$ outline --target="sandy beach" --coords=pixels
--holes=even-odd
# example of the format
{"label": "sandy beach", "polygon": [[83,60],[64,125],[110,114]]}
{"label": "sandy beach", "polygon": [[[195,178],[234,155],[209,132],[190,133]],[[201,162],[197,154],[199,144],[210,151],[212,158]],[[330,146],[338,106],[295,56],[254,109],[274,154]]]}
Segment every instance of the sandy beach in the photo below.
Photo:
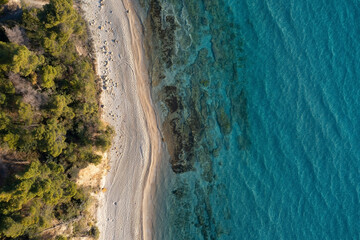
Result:
{"label": "sandy beach", "polygon": [[94,41],[97,63],[97,72],[101,78],[103,90],[101,96],[103,115],[103,120],[113,126],[115,130],[115,135],[112,146],[108,154],[110,169],[107,175],[102,182],[102,187],[106,189],[99,196],[100,200],[97,217],[100,233],[100,239],[151,239],[152,226],[151,203],[156,168],[159,158],[161,143],[154,110],[151,100],[149,83],[143,44],[143,34],[141,22],[132,2],[127,0],[105,0],[100,2],[88,0],[83,0],[81,4],[90,27],[91,35]]}

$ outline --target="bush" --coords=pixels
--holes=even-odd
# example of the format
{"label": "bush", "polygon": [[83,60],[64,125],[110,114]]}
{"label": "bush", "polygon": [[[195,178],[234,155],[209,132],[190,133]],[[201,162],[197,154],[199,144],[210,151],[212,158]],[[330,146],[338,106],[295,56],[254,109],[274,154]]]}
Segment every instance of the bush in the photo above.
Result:
{"label": "bush", "polygon": [[26,76],[30,75],[37,67],[39,65],[43,63],[44,61],[44,57],[42,56],[38,56],[30,51],[24,46],[19,46],[16,53],[13,57],[12,62],[12,64],[10,70],[16,73],[20,73],[21,75]]}
{"label": "bush", "polygon": [[92,226],[90,230],[90,236],[92,236],[96,239],[98,239],[100,235],[100,231],[99,231],[98,227],[94,226]]}
{"label": "bush", "polygon": [[4,104],[6,100],[6,95],[2,93],[0,93],[0,105]]}
{"label": "bush", "polygon": [[14,43],[8,43],[0,42],[0,69],[7,72],[10,71],[21,74],[23,76],[27,76],[31,74],[36,69],[38,65],[42,64],[44,61],[44,56],[38,56],[34,53],[30,51],[24,46],[20,46]]}
{"label": "bush", "polygon": [[[15,89],[12,82],[8,79],[3,78],[5,77],[0,77],[0,89],[1,93],[6,94],[13,94],[15,93]],[[1,55],[0,57],[1,59]]]}
{"label": "bush", "polygon": [[19,111],[18,109],[19,119],[22,121],[26,124],[29,125],[31,124],[34,117],[33,111],[32,110],[31,105],[23,102],[22,101],[19,105]]}
{"label": "bush", "polygon": [[0,234],[9,237],[18,237],[28,231],[35,229],[48,227],[51,220],[51,214],[53,207],[59,204],[65,204],[70,201],[77,193],[75,184],[65,177],[63,167],[55,163],[51,162],[47,164],[42,164],[38,161],[34,160],[25,172],[16,176],[12,188],[8,190],[2,189],[0,196],[0,219],[4,219],[1,225]]}
{"label": "bush", "polygon": [[15,150],[16,149],[19,138],[20,138],[19,135],[11,133],[7,133],[4,137],[3,139],[6,144],[7,142],[8,147],[13,150]]}
{"label": "bush", "polygon": [[50,0],[49,4],[45,5],[44,7],[44,11],[46,14],[46,20],[45,27],[48,28],[52,28],[62,23],[69,22],[76,20],[75,10],[73,8],[73,4],[72,0]]}
{"label": "bush", "polygon": [[[106,150],[110,147],[113,130],[109,127],[105,127],[101,124],[99,112],[99,96],[94,69],[90,57],[78,56],[75,45],[78,41],[83,41],[86,34],[85,22],[73,8],[72,0],[50,0],[49,4],[45,5],[43,9],[24,9],[21,22],[30,41],[30,48],[12,43],[0,42],[0,145],[17,160],[31,163],[14,168],[15,174],[11,175],[0,190],[0,238],[30,239],[37,238],[38,233],[60,220],[67,221],[83,214],[88,204],[89,194],[78,189],[73,181],[79,170],[91,163],[98,164],[102,157],[96,154],[95,150]],[[27,94],[26,102],[20,91],[15,91],[13,76],[21,80],[26,80],[33,84],[25,83],[28,91],[33,97],[30,102]],[[94,227],[90,230],[84,219],[78,227],[81,232],[97,237],[98,229]],[[56,239],[67,239],[61,235]],[[0,0],[0,4],[6,1]]]}
{"label": "bush", "polygon": [[2,230],[3,235],[10,238],[15,238],[23,234],[24,234],[25,230],[23,225],[21,223],[14,221],[15,220],[9,217],[6,217],[2,222],[1,224],[3,229]]}
{"label": "bush", "polygon": [[43,67],[42,70],[41,86],[44,88],[50,88],[54,87],[55,83],[54,84],[54,79],[58,76],[58,72],[57,69],[49,65],[47,65]]}
{"label": "bush", "polygon": [[107,126],[105,131],[103,131],[96,137],[95,141],[95,145],[103,151],[107,151],[110,147],[111,145],[112,139],[114,132],[112,128],[108,126]]}
{"label": "bush", "polygon": [[7,115],[3,112],[0,112],[0,130],[4,130],[7,129],[8,125],[9,127],[10,122],[10,118],[6,116]]}
{"label": "bush", "polygon": [[[23,11],[22,20],[22,24],[24,28],[28,31],[33,31],[38,33],[37,35],[33,35],[40,39],[45,35],[45,31],[41,31],[41,28],[42,24],[38,16],[40,9],[34,8],[30,8],[32,9],[24,9]],[[43,34],[38,35],[39,33],[40,32]]]}
{"label": "bush", "polygon": [[62,151],[66,146],[65,139],[66,131],[62,125],[55,119],[51,119],[49,120],[48,120],[46,125],[41,125],[37,128],[36,133],[36,137],[39,141],[38,142],[38,146],[40,151],[49,153],[50,154],[54,157],[55,157],[59,156],[62,152]]}

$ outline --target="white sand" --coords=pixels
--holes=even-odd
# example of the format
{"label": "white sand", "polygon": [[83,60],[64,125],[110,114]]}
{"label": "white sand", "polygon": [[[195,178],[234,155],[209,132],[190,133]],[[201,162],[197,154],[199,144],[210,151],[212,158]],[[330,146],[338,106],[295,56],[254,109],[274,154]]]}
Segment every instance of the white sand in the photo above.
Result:
{"label": "white sand", "polygon": [[95,44],[96,56],[98,63],[98,74],[104,77],[106,87],[101,96],[101,101],[104,106],[103,111],[103,119],[114,127],[116,132],[112,147],[108,154],[110,170],[103,184],[107,191],[100,196],[100,206],[98,210],[98,225],[101,233],[99,238],[104,240],[119,239],[129,240],[134,239],[150,239],[152,230],[150,226],[153,220],[150,209],[154,182],[156,165],[159,159],[160,145],[160,137],[152,104],[143,47],[142,27],[135,10],[129,0],[102,0],[103,6],[98,1],[90,0],[82,0],[82,8],[85,12],[85,17],[89,24]]}

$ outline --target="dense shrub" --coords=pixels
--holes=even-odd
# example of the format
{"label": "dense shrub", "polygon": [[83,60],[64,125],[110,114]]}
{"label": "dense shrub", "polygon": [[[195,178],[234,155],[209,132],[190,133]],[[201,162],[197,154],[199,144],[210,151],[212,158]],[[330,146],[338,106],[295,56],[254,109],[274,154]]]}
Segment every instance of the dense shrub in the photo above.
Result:
{"label": "dense shrub", "polygon": [[54,86],[55,86],[54,80],[58,75],[58,71],[56,68],[49,65],[47,65],[42,68],[42,77],[41,86],[44,88],[51,88]]}
{"label": "dense shrub", "polygon": [[62,166],[52,162],[46,164],[42,164],[37,160],[33,160],[28,169],[23,173],[15,176],[11,188],[2,190],[0,194],[0,218],[1,224],[0,233],[7,237],[17,237],[27,232],[27,230],[47,227],[51,224],[48,219],[47,212],[43,210],[55,207],[59,204],[70,202],[77,192],[75,184],[68,179],[64,174],[64,170]]}
{"label": "dense shrub", "polygon": [[[86,167],[89,163],[98,164],[102,157],[94,152],[108,150],[114,130],[101,124],[99,113],[99,94],[92,62],[89,57],[77,55],[76,48],[77,41],[85,41],[85,23],[74,9],[72,0],[50,0],[49,4],[45,5],[43,9],[24,9],[22,19],[18,22],[25,30],[30,42],[30,47],[0,41],[0,152],[14,157],[13,164],[23,163],[22,167],[18,167],[15,174],[10,175],[0,189],[0,239],[12,238],[31,239],[45,229],[52,226],[56,221],[65,222],[82,215],[87,209],[89,194],[78,188],[73,181],[79,169]],[[85,225],[78,224],[79,228],[87,227],[86,232],[95,237],[98,235],[98,230]],[[60,235],[56,239],[66,239]],[[6,1],[0,0],[0,5]]]}
{"label": "dense shrub", "polygon": [[23,76],[29,76],[33,72],[34,72],[38,65],[42,64],[44,60],[44,56],[38,56],[34,53],[30,51],[24,46],[20,46],[16,44],[12,43],[8,43],[0,42],[0,69],[6,72],[11,71],[15,73],[18,73]]}
{"label": "dense shrub", "polygon": [[99,231],[98,227],[94,226],[90,229],[90,236],[92,236],[96,239],[98,239],[100,235],[100,231]]}

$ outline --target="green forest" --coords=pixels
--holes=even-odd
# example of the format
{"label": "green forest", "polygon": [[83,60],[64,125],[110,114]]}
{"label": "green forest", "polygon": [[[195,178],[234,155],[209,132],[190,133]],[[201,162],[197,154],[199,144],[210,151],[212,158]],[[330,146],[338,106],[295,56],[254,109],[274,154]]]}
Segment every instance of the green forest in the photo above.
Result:
{"label": "green forest", "polygon": [[[105,125],[100,119],[99,96],[100,91],[99,82],[94,70],[93,60],[86,54],[80,55],[77,50],[77,45],[85,45],[91,53],[86,24],[78,12],[74,9],[72,0],[52,0],[41,9],[23,7],[23,13],[18,19],[0,23],[10,28],[17,26],[23,30],[27,44],[21,44],[4,39],[0,43],[0,165],[5,166],[4,174],[0,178],[0,239],[41,239],[41,233],[56,224],[70,222],[83,217],[86,211],[89,193],[75,184],[78,172],[90,163],[98,164],[102,157],[95,153],[104,152],[110,147],[113,131],[111,127]],[[96,237],[98,231],[95,227],[91,227],[83,234]],[[63,235],[56,239],[67,239]],[[78,227],[74,227],[74,231],[80,231]],[[7,1],[0,1],[1,5]]]}

